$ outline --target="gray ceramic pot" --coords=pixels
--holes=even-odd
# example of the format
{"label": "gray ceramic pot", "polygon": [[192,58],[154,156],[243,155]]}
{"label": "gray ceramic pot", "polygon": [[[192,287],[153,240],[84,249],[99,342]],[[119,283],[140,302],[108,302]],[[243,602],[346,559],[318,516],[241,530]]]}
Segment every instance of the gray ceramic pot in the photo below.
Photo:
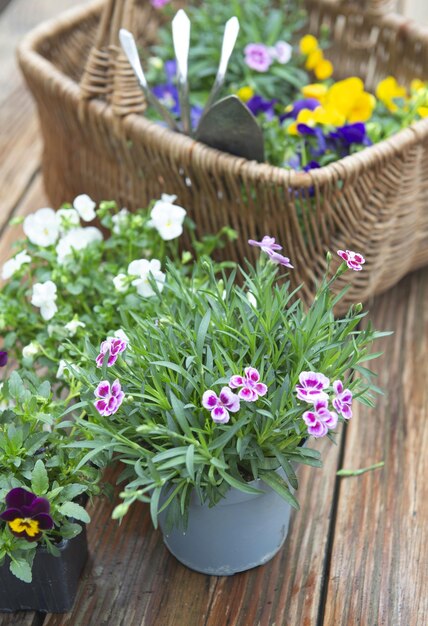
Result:
{"label": "gray ceramic pot", "polygon": [[[291,506],[261,480],[249,483],[264,492],[256,495],[247,494],[232,488],[218,504],[210,508],[206,504],[202,505],[194,493],[190,501],[189,522],[186,531],[174,528],[168,533],[164,532],[164,543],[171,553],[183,564],[196,571],[212,575],[231,575],[266,563],[277,553],[283,544],[287,535],[291,510]],[[165,515],[160,515],[160,525],[163,532],[165,527]]]}

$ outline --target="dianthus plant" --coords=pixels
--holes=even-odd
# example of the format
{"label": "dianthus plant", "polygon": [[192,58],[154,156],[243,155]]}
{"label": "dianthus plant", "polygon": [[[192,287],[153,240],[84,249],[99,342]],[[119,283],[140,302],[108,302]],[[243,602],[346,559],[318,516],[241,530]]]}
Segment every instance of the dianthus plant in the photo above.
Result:
{"label": "dianthus plant", "polygon": [[[67,387],[78,369],[78,354],[84,343],[85,335],[124,339],[118,313],[120,306],[134,312],[146,310],[153,313],[157,294],[162,291],[166,277],[165,260],[168,256],[185,275],[194,256],[209,252],[219,244],[223,236],[232,236],[230,229],[201,241],[195,241],[194,226],[186,216],[186,210],[175,202],[177,197],[164,194],[148,208],[132,213],[124,209],[119,210],[115,202],[102,202],[99,207],[85,194],[77,196],[72,205],[65,205],[56,212],[50,208],[41,209],[23,219],[23,228],[26,238],[15,243],[17,251],[0,269],[1,278],[4,283],[0,292],[0,333],[3,337],[2,347],[8,354],[10,362],[31,370],[39,366],[46,367],[46,378],[52,382],[60,380]],[[178,242],[185,228],[187,232],[187,242],[192,242],[191,251],[186,251]]]}
{"label": "dianthus plant", "polygon": [[[32,578],[32,563],[38,547],[42,546],[55,556],[60,554],[58,547],[61,541],[73,538],[82,531],[82,524],[89,522],[90,518],[84,507],[88,498],[101,492],[101,471],[95,460],[78,468],[85,451],[77,447],[69,448],[68,444],[77,440],[76,428],[68,428],[61,417],[66,411],[73,395],[58,401],[53,401],[51,387],[48,381],[42,381],[31,373],[14,371],[0,389],[0,569],[7,566],[17,578],[30,584]],[[104,453],[102,465],[106,457]]]}
{"label": "dianthus plant", "polygon": [[[87,459],[105,449],[112,450],[125,463],[123,501],[115,510],[115,517],[123,516],[135,500],[150,501],[153,520],[156,525],[159,511],[165,511],[174,525],[186,520],[191,492],[195,492],[201,501],[214,506],[232,486],[249,494],[255,491],[252,480],[260,478],[294,506],[298,503],[293,492],[297,489],[296,462],[320,467],[319,453],[310,447],[310,437],[333,437],[339,423],[352,417],[353,399],[370,404],[375,390],[369,370],[360,364],[378,355],[370,352],[373,340],[380,335],[368,325],[359,326],[364,316],[361,305],[351,307],[345,316],[336,318],[333,309],[340,296],[332,294],[332,282],[349,269],[344,261],[331,278],[323,280],[309,309],[299,297],[299,290],[291,292],[284,273],[285,267],[293,271],[291,261],[279,252],[282,247],[267,235],[259,242],[251,240],[249,244],[260,247],[260,259],[255,267],[237,268],[219,280],[209,259],[201,259],[193,269],[196,277],[205,271],[206,281],[203,288],[186,279],[170,264],[167,268],[169,279],[154,315],[141,315],[122,309],[122,326],[129,337],[129,344],[109,369],[105,358],[102,371],[96,366],[97,349],[89,350],[82,372],[86,392],[82,396],[87,415],[80,423],[89,449]],[[365,258],[357,254],[361,267]]]}

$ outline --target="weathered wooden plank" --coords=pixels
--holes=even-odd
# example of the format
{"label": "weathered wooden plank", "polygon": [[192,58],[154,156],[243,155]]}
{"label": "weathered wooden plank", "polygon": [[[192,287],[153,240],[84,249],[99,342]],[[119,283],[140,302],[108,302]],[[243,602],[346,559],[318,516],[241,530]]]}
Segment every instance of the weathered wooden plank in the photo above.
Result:
{"label": "weathered wooden plank", "polygon": [[0,73],[0,229],[7,221],[22,197],[23,193],[39,167],[41,148],[36,112],[31,95],[25,86],[15,59],[15,49],[23,35],[40,22],[54,16],[75,4],[73,0],[57,0],[53,3],[49,0],[34,0],[30,3],[26,0],[15,0],[0,13],[0,54],[2,71]]}
{"label": "weathered wooden plank", "polygon": [[428,268],[410,275],[391,291],[375,300],[370,317],[376,328],[394,330],[395,336],[382,340],[383,357],[372,364],[379,377],[379,385],[387,392],[372,410],[360,408],[348,428],[344,468],[360,468],[382,460],[386,463],[383,469],[355,478],[341,479],[337,517],[323,624],[353,624],[384,626],[400,625],[425,626],[428,622],[428,543],[426,539],[426,527],[428,516],[428,418]]}
{"label": "weathered wooden plank", "polygon": [[36,614],[33,612],[27,612],[19,611],[21,612],[9,613],[0,613],[0,626],[42,626],[44,618],[44,614]]}
{"label": "weathered wooden plank", "polygon": [[120,526],[110,519],[111,505],[107,502],[98,504],[88,529],[91,559],[86,568],[73,612],[65,616],[49,615],[43,626],[81,626],[97,624],[134,625],[191,626],[229,624],[239,626],[276,624],[309,626],[316,623],[326,555],[339,449],[326,442],[319,442],[319,446],[327,453],[324,470],[302,467],[300,473],[300,497],[302,508],[293,518],[286,545],[270,563],[250,571],[230,577],[210,577],[190,571],[175,560],[164,547],[159,531],[153,531],[147,505],[137,505],[125,518]]}

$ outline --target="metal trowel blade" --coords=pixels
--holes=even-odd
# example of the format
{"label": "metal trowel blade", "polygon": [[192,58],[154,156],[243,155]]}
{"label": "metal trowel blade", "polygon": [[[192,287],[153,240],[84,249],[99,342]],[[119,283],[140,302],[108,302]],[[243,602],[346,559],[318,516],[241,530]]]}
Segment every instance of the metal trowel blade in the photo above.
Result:
{"label": "metal trowel blade", "polygon": [[197,140],[209,146],[231,154],[260,162],[264,162],[264,143],[262,131],[253,114],[238,97],[232,95],[224,98],[215,103],[201,118],[195,134]]}

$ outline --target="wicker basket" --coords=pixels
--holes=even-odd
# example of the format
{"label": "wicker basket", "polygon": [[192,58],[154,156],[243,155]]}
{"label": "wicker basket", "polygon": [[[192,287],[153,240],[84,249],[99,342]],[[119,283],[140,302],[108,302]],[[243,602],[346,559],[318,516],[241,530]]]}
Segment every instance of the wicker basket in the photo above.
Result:
{"label": "wicker basket", "polygon": [[[314,283],[325,270],[325,252],[347,247],[361,252],[367,257],[363,272],[345,275],[351,286],[343,303],[363,301],[393,285],[409,271],[428,263],[428,120],[418,122],[388,140],[325,167],[306,173],[286,170],[221,153],[144,119],[145,102],[127,63],[116,44],[119,25],[130,28],[143,46],[155,40],[160,13],[151,8],[149,1],[109,0],[81,7],[37,28],[24,39],[19,49],[20,66],[37,101],[44,140],[43,168],[46,190],[55,207],[84,191],[97,200],[113,198],[130,209],[143,206],[163,192],[176,194],[202,232],[213,232],[228,223],[240,233],[239,241],[226,248],[225,255],[240,260],[252,253],[245,241],[267,234],[277,237],[296,267],[291,279],[297,284],[305,283],[303,294],[311,296]],[[359,74],[371,90],[381,78],[392,73],[404,84],[416,77],[428,80],[428,32],[396,15],[380,13],[381,0],[371,0],[371,10],[362,13],[354,3],[329,0],[306,0],[312,33],[317,34],[321,25],[329,24],[333,39],[329,56],[334,63],[337,78]]]}

